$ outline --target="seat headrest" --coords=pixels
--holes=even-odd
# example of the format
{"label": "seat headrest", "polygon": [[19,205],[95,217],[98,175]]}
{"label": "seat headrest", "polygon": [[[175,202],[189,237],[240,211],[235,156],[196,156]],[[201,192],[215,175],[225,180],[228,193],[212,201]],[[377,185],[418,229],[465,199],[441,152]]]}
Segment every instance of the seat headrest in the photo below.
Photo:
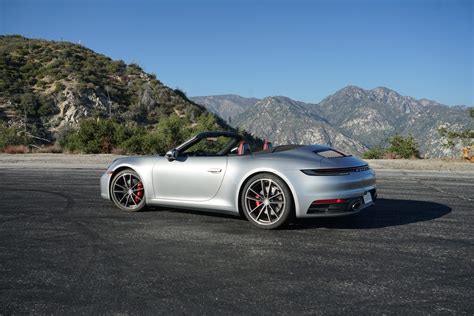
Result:
{"label": "seat headrest", "polygon": [[240,156],[243,155],[247,155],[251,154],[251,149],[249,144],[244,141],[239,142],[238,150],[237,154]]}
{"label": "seat headrest", "polygon": [[263,146],[263,150],[266,150],[272,148],[273,146],[271,142],[269,142],[265,139]]}

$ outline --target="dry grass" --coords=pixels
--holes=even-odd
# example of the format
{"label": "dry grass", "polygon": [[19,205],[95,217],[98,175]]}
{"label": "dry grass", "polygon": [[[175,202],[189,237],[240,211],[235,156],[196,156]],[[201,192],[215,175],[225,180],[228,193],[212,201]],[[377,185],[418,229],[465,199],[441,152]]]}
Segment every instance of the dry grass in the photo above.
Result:
{"label": "dry grass", "polygon": [[111,154],[118,155],[124,155],[126,153],[123,149],[114,147],[113,149],[112,147]]}
{"label": "dry grass", "polygon": [[55,145],[52,145],[48,146],[43,146],[39,148],[36,148],[31,151],[34,153],[62,153],[63,151],[59,146]]}
{"label": "dry grass", "polygon": [[3,153],[10,154],[23,154],[30,153],[30,150],[28,146],[22,145],[8,145],[3,149]]}
{"label": "dry grass", "polygon": [[384,152],[383,159],[400,159],[401,157],[395,153],[391,152],[386,152],[385,154]]}

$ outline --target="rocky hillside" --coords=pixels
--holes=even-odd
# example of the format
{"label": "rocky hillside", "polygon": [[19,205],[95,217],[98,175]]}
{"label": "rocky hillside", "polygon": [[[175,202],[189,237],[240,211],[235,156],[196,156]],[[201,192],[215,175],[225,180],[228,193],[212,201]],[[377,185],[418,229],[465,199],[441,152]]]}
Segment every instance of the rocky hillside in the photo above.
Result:
{"label": "rocky hillside", "polygon": [[[318,104],[312,104],[295,101],[285,97],[268,97],[258,102],[232,119],[232,126],[244,128],[255,135],[269,139],[278,144],[291,143],[327,143],[348,152],[359,154],[370,148],[386,145],[389,138],[396,134],[407,135],[412,134],[420,146],[421,154],[426,157],[457,157],[461,151],[462,141],[457,141],[452,146],[447,147],[448,140],[445,136],[441,136],[438,129],[443,127],[453,131],[474,130],[474,119],[470,117],[466,107],[458,106],[449,107],[426,99],[418,100],[411,97],[402,96],[393,90],[381,87],[370,90],[365,90],[355,86],[348,86],[323,100]],[[219,105],[214,105],[214,109],[219,109]]]}
{"label": "rocky hillside", "polygon": [[237,116],[232,123],[239,127],[279,144],[300,143],[307,144],[318,143],[322,143],[336,146],[342,150],[354,153],[360,153],[368,149],[363,144],[348,137],[333,127],[323,118],[317,115],[311,114],[304,103],[295,101],[288,98],[279,96],[281,97],[268,97],[261,100],[246,111]]}
{"label": "rocky hillside", "polygon": [[[77,126],[82,119],[89,117],[106,118],[110,117],[127,124],[150,125],[157,123],[160,119],[174,113],[181,117],[187,116],[191,122],[207,111],[202,107],[187,99],[181,91],[171,89],[162,84],[154,75],[146,73],[136,64],[126,64],[120,60],[113,60],[80,45],[64,42],[58,42],[30,39],[18,36],[0,36],[0,123],[14,127],[27,128],[27,134],[52,140],[63,129]],[[227,128],[224,122],[222,128]]]}
{"label": "rocky hillside", "polygon": [[469,117],[468,108],[457,106],[451,107],[432,101],[424,99],[420,100],[407,96],[402,96],[398,93],[382,86],[371,90],[366,90],[353,86],[349,86],[322,100],[319,104],[307,106],[313,114],[325,117],[332,126],[337,126],[340,131],[370,147],[385,145],[389,137],[398,134],[405,135],[412,134],[420,146],[422,154],[426,157],[442,157],[459,155],[462,144],[458,143],[452,149],[443,145],[448,141],[437,131],[441,126],[457,132],[464,129],[474,129],[474,119]]}
{"label": "rocky hillside", "polygon": [[206,107],[210,111],[218,115],[223,119],[229,123],[232,123],[232,120],[238,115],[246,111],[256,103],[260,100],[259,99],[242,97],[241,96],[229,94],[229,95],[201,96],[189,98],[193,101]]}

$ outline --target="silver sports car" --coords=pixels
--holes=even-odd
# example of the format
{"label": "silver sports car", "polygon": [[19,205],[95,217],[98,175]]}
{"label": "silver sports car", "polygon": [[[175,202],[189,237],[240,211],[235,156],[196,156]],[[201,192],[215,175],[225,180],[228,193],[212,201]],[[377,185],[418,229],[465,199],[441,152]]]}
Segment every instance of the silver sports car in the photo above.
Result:
{"label": "silver sports car", "polygon": [[197,209],[243,215],[253,224],[259,227],[269,229],[277,228],[288,222],[292,216],[299,218],[339,216],[352,214],[374,204],[376,197],[375,174],[364,161],[324,145],[287,145],[272,147],[266,142],[262,151],[252,153],[248,144],[237,134],[230,132],[204,132],[193,137],[176,148],[170,150],[163,156],[147,156],[118,158],[110,165],[100,181],[102,197],[113,201],[118,208],[127,211],[139,211],[147,205]]}

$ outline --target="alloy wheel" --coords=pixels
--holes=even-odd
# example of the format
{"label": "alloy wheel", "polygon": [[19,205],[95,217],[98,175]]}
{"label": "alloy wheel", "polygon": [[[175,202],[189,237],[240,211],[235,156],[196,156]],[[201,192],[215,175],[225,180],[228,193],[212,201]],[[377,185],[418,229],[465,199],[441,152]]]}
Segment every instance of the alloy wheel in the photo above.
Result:
{"label": "alloy wheel", "polygon": [[258,224],[261,225],[270,225],[279,221],[284,212],[286,200],[285,194],[280,185],[271,179],[266,178],[262,178],[256,180],[249,185],[244,195],[245,209],[250,218]]}
{"label": "alloy wheel", "polygon": [[124,210],[132,211],[136,211],[140,209],[144,206],[145,200],[143,183],[136,173],[130,170],[126,170],[119,173],[114,179],[111,185],[112,198],[115,204],[120,208]]}

